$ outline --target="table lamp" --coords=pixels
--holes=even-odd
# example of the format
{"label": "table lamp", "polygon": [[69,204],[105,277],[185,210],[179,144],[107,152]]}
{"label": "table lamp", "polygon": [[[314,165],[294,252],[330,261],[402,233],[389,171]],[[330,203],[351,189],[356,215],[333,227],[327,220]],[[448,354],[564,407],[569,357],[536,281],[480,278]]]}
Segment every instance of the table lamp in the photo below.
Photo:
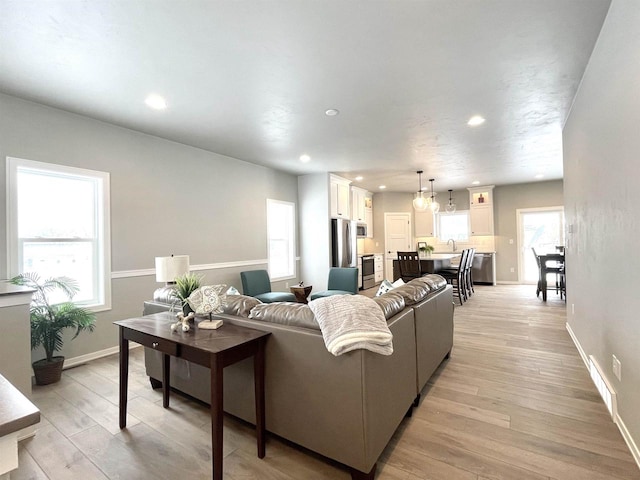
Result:
{"label": "table lamp", "polygon": [[165,282],[165,286],[156,289],[154,293],[154,301],[170,304],[177,300],[175,293],[175,280],[176,278],[189,272],[190,266],[188,255],[173,255],[165,257],[155,257],[156,282]]}

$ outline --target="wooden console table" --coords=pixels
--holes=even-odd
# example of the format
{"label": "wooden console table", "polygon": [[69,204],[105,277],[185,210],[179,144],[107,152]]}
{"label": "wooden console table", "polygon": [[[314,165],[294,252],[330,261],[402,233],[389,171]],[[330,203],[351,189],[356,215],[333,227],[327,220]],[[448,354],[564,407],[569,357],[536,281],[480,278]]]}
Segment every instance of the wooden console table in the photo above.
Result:
{"label": "wooden console table", "polygon": [[222,480],[223,440],[223,368],[246,358],[254,356],[254,369],[257,445],[259,459],[265,457],[265,408],[264,385],[265,359],[265,342],[270,333],[230,324],[225,324],[217,330],[207,330],[194,328],[188,332],[171,332],[170,325],[176,321],[174,315],[166,312],[114,322],[119,328],[120,358],[120,399],[119,422],[120,429],[126,427],[127,392],[128,386],[128,341],[133,341],[163,353],[162,372],[163,406],[167,409],[169,405],[170,377],[170,356],[174,356],[211,369],[212,468],[214,480]]}

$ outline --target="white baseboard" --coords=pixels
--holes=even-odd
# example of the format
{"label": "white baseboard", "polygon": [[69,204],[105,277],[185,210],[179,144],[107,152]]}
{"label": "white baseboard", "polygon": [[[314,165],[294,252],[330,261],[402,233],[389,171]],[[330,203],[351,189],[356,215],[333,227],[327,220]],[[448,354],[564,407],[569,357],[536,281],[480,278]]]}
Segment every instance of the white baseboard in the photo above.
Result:
{"label": "white baseboard", "polygon": [[[79,356],[71,358],[65,359],[64,365],[64,369],[72,368],[86,363],[90,361],[105,357],[119,352],[119,347],[115,346],[102,350]],[[129,349],[137,348],[141,346],[141,345],[131,342],[130,343]]]}
{"label": "white baseboard", "polygon": [[[620,416],[619,412],[616,411],[615,418],[613,418],[614,423],[618,426],[622,436],[639,468],[640,468],[640,450],[637,445]],[[589,369],[589,360],[576,336],[567,321],[566,328],[570,335],[588,371]]]}
{"label": "white baseboard", "polygon": [[501,285],[522,285],[522,283],[518,281],[510,281],[500,280],[496,282],[496,284]]}
{"label": "white baseboard", "polygon": [[626,427],[623,421],[618,414],[615,421],[617,425],[639,468],[640,468],[640,450],[629,432]]}
{"label": "white baseboard", "polygon": [[577,338],[568,322],[566,324],[566,328],[576,347],[587,369],[589,369],[589,360],[580,343]]}

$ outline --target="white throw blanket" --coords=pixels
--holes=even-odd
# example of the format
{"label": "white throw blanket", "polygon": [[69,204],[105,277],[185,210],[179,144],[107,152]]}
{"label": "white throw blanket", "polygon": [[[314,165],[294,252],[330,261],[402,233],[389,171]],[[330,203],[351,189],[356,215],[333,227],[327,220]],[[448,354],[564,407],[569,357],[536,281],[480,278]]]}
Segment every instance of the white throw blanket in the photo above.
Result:
{"label": "white throw blanket", "polygon": [[370,298],[360,295],[335,295],[310,301],[309,305],[319,325],[328,351],[336,356],[357,349],[366,349],[384,355],[389,355],[393,354],[392,334],[388,327],[383,313],[379,306]]}

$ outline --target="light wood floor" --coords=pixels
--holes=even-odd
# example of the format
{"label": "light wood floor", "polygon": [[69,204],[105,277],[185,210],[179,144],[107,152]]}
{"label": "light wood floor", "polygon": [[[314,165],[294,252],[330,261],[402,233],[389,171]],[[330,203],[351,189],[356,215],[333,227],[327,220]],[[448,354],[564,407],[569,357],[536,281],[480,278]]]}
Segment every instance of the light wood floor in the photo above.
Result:
{"label": "light wood floor", "polygon": [[[528,479],[584,480],[640,479],[640,472],[593,385],[565,327],[565,304],[551,292],[547,304],[536,298],[533,286],[477,286],[475,296],[462,307],[456,307],[454,348],[451,357],[434,375],[412,417],[404,420],[380,459],[377,478],[393,480],[441,479],[445,480]],[[172,394],[170,410],[162,409],[160,392],[151,390],[144,372],[142,349],[132,350],[128,428],[121,432],[118,427],[118,361],[116,355],[65,371],[61,382],[53,386],[34,387],[34,399],[44,418],[36,436],[20,443],[20,468],[11,474],[11,479],[202,479],[210,477],[210,427],[207,407]],[[225,418],[225,479],[282,479],[291,480],[350,479],[346,468],[268,435],[266,459],[258,460],[252,428],[235,419]]]}

